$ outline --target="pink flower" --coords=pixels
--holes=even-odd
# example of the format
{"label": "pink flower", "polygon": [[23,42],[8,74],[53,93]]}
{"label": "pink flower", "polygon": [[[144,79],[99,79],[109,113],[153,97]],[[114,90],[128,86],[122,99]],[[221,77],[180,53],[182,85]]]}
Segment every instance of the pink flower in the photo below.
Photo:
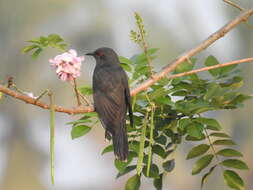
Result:
{"label": "pink flower", "polygon": [[82,56],[78,57],[76,51],[72,49],[69,50],[69,51],[62,54],[58,55],[53,59],[50,59],[49,62],[52,63],[52,67],[56,69],[56,73],[59,79],[66,81],[74,80],[76,78],[80,76],[81,64],[81,63],[84,59],[84,56]]}

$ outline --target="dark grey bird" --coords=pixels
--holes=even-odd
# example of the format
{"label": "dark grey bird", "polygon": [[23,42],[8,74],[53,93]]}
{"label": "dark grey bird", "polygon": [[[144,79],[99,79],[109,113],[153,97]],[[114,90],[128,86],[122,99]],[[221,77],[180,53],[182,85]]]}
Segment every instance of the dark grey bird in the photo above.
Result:
{"label": "dark grey bird", "polygon": [[128,156],[128,142],[126,124],[127,110],[129,113],[130,123],[133,127],[133,117],[131,105],[131,101],[130,92],[128,84],[128,79],[126,74],[122,67],[120,66],[120,62],[118,56],[113,49],[104,47],[106,48],[99,48],[94,52],[86,54],[94,57],[96,61],[96,66],[93,75],[93,92],[94,106],[102,125],[105,129],[105,138],[109,140],[112,138],[114,150],[114,153],[118,159],[122,160],[126,160]]}

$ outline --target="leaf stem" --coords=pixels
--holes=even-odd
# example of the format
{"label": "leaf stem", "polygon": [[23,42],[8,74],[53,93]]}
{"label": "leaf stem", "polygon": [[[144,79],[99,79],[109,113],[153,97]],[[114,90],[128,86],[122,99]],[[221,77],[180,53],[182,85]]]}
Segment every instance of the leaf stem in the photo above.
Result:
{"label": "leaf stem", "polygon": [[149,141],[148,154],[148,159],[147,170],[147,174],[145,175],[149,176],[151,163],[152,157],[152,146],[154,142],[153,136],[154,126],[154,113],[155,109],[154,111],[155,107],[153,106],[151,106],[151,116],[150,131],[150,137]]}
{"label": "leaf stem", "polygon": [[148,109],[145,115],[144,122],[142,127],[142,131],[140,139],[139,151],[138,155],[137,168],[137,174],[140,175],[142,170],[142,166],[144,155],[144,148],[146,133],[147,122],[150,109],[149,111]]}
{"label": "leaf stem", "polygon": [[220,163],[220,160],[216,152],[211,140],[209,135],[207,129],[204,128],[204,130],[206,134],[206,136],[208,140],[210,146],[213,152],[213,154],[214,154],[217,161],[217,166],[218,164],[221,168],[223,172],[224,170],[224,169]]}

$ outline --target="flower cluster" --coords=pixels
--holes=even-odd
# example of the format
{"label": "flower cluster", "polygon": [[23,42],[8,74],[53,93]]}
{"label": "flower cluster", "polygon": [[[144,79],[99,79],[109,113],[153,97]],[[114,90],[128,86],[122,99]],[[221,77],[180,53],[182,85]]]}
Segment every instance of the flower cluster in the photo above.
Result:
{"label": "flower cluster", "polygon": [[78,57],[76,51],[72,49],[69,50],[69,51],[62,54],[58,55],[53,59],[50,59],[49,62],[52,63],[52,67],[56,69],[56,73],[59,78],[60,79],[64,81],[70,81],[80,76],[81,63],[84,59],[84,56],[82,56]]}

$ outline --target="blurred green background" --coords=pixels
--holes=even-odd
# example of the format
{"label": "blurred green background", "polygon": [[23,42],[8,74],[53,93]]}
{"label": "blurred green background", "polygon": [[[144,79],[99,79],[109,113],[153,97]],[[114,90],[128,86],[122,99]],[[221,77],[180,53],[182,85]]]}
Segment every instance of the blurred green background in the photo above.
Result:
{"label": "blurred green background", "polygon": [[[119,54],[128,57],[140,51],[136,45],[129,40],[129,31],[135,27],[133,14],[136,10],[143,16],[148,32],[148,41],[150,46],[160,48],[159,57],[154,63],[157,70],[184,51],[196,45],[241,12],[219,0],[172,0],[168,1],[162,0],[153,1],[149,0],[56,0],[52,1],[48,0],[39,1],[29,0],[0,0],[0,80],[3,81],[12,75],[17,86],[26,91],[32,91],[37,95],[47,88],[51,89],[55,92],[57,104],[70,107],[75,105],[75,99],[70,85],[58,80],[47,59],[54,57],[59,51],[47,49],[35,62],[29,56],[19,53],[23,46],[27,45],[26,41],[32,38],[53,33],[59,34],[70,44],[70,48],[76,49],[80,55],[104,46],[111,47]],[[113,154],[101,155],[102,149],[108,144],[104,139],[104,131],[100,125],[94,127],[88,135],[79,139],[72,141],[70,135],[71,128],[66,123],[76,118],[61,113],[56,114],[56,157],[55,186],[51,186],[50,181],[49,154],[49,112],[7,97],[0,105],[0,190],[45,190],[49,189],[64,190],[121,190],[129,175],[116,181],[115,177],[117,172],[113,165]],[[248,100],[243,108],[234,111],[210,112],[209,116],[218,118],[225,131],[229,133],[238,144],[237,148],[244,153],[244,158],[251,168],[253,168],[253,139],[252,116],[253,100]],[[197,56],[200,68],[205,57],[211,54],[215,56],[222,62],[253,56],[253,30],[248,28],[245,24],[241,25]],[[200,189],[200,176],[191,176],[191,167],[194,162],[185,160],[187,151],[194,144],[186,143],[181,146],[176,154],[176,169],[165,178],[164,190],[193,190]],[[253,63],[246,63],[239,66],[242,71],[241,75],[245,78],[245,85],[241,90],[246,93],[253,94],[252,79]],[[87,58],[82,67],[82,76],[78,83],[90,85],[92,73],[96,62],[91,58]],[[223,183],[223,179],[217,171],[211,178],[204,189],[208,190],[215,189],[224,190],[228,189]],[[240,173],[246,181],[246,189],[251,189],[253,185],[253,169]],[[252,0],[235,1],[245,8],[253,7]],[[143,180],[141,190],[153,189],[151,181]],[[253,25],[253,17],[249,20]]]}

